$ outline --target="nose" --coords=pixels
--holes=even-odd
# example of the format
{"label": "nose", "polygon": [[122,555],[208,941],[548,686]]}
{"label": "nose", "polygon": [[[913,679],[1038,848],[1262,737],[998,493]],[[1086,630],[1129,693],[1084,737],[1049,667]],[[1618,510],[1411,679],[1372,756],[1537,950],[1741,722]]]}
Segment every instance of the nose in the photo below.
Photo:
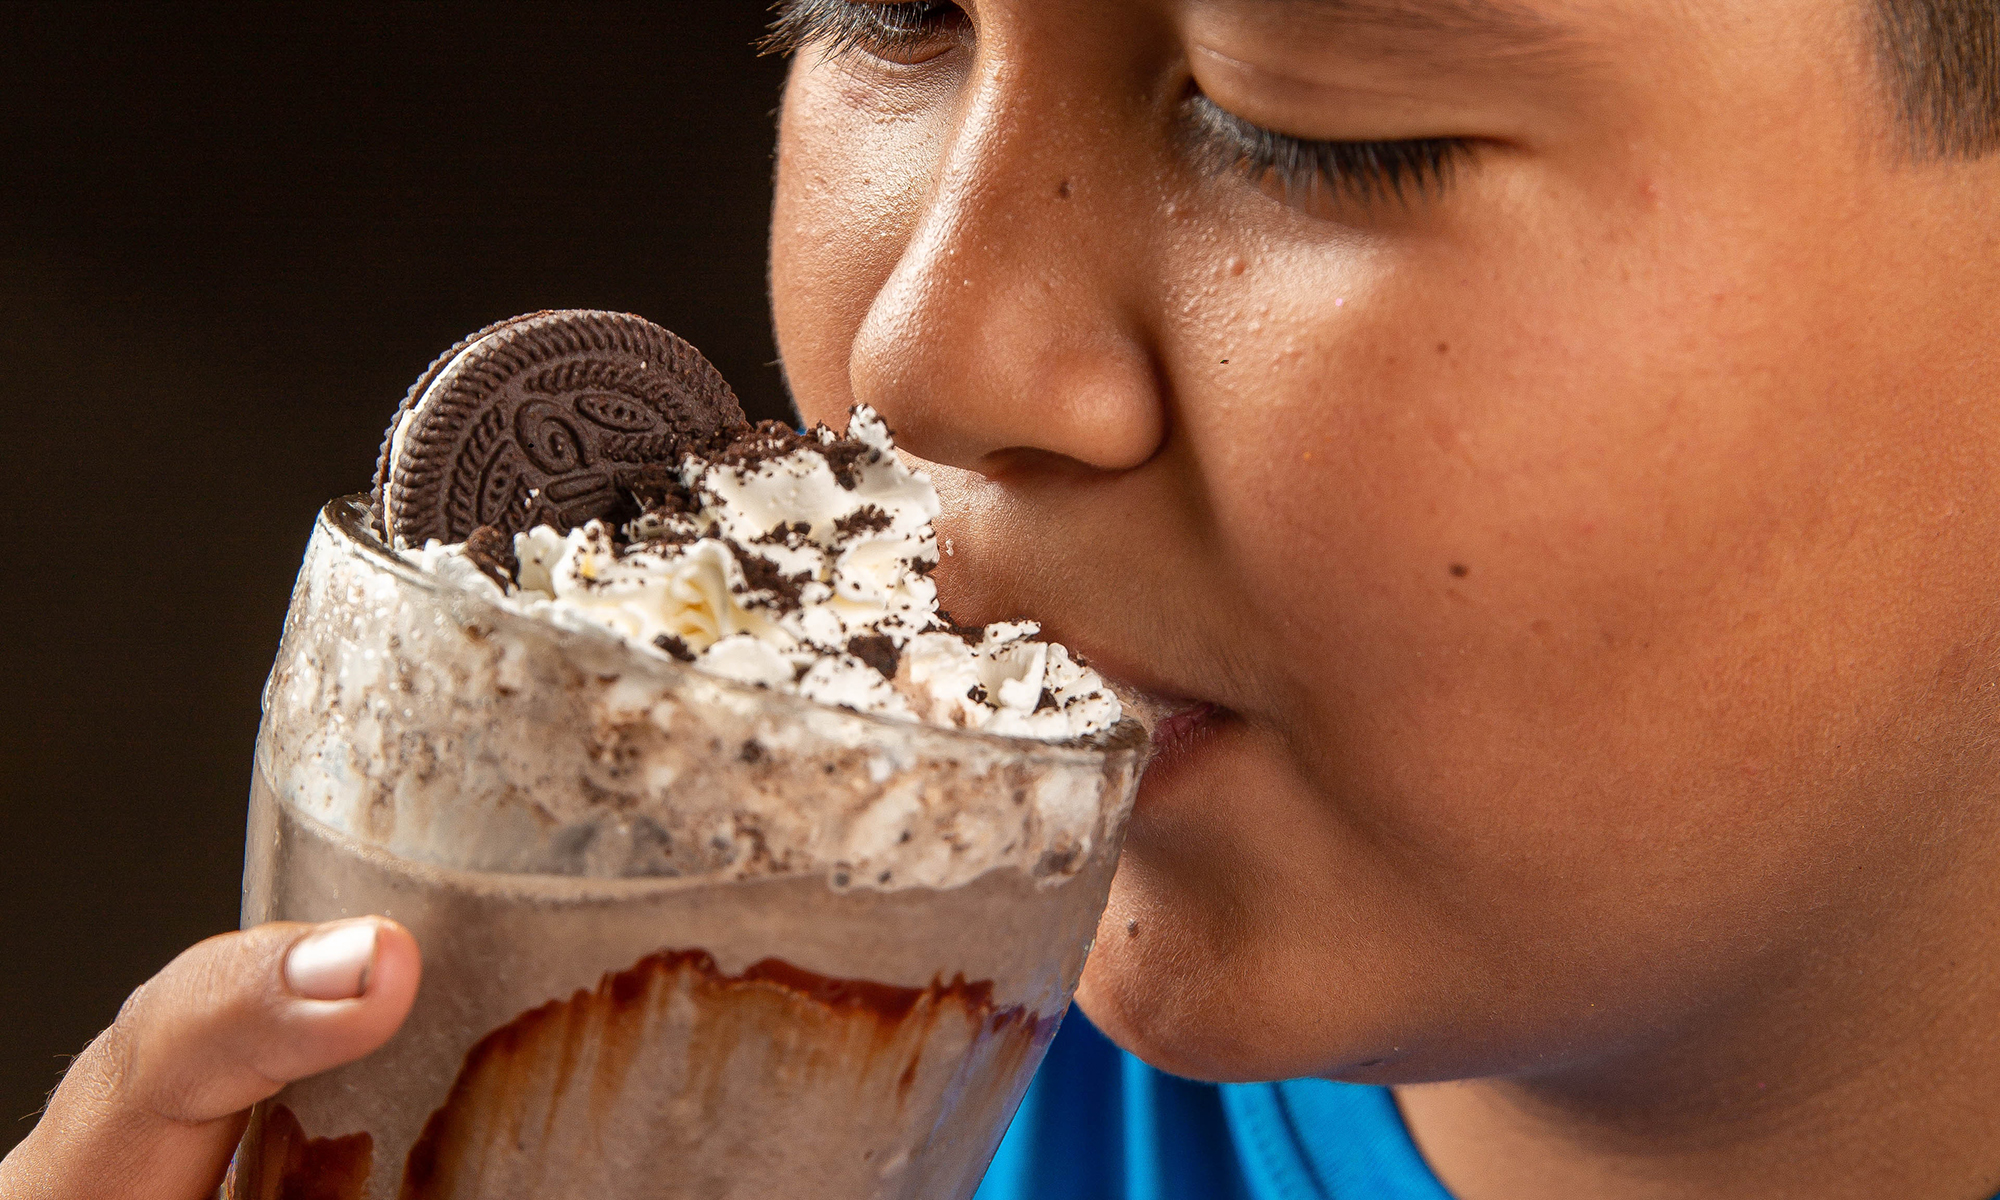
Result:
{"label": "nose", "polygon": [[949,132],[941,139],[926,206],[852,342],[848,376],[855,399],[873,405],[896,431],[898,444],[924,459],[993,476],[1024,460],[1052,456],[1102,472],[1135,468],[1155,455],[1167,431],[1154,350],[1145,329],[1146,216],[1152,203],[1135,183],[1149,174],[1120,164],[1121,147],[1140,140],[1118,136],[1118,116],[1088,96],[1063,94],[1066,72],[1013,70],[1003,63],[980,61],[971,74]]}

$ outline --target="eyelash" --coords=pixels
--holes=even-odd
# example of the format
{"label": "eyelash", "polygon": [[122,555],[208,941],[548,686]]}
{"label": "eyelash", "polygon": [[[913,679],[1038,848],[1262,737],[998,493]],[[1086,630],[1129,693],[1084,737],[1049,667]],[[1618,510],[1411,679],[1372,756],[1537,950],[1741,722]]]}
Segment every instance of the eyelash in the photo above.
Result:
{"label": "eyelash", "polygon": [[905,3],[859,3],[854,0],[783,0],[760,48],[765,54],[791,54],[810,44],[819,45],[836,57],[856,51],[887,57],[924,48],[948,36],[967,21],[964,14],[952,0],[921,0]]}
{"label": "eyelash", "polygon": [[1470,141],[1459,137],[1356,141],[1312,141],[1274,132],[1229,113],[1200,92],[1190,94],[1184,109],[1196,151],[1216,173],[1237,172],[1257,181],[1270,180],[1279,186],[1287,200],[1309,198],[1323,188],[1331,188],[1336,197],[1363,202],[1410,199],[1443,192],[1473,149]]}
{"label": "eyelash", "polygon": [[[1200,92],[1191,90],[1183,110],[1194,154],[1216,174],[1234,173],[1260,183],[1268,180],[1278,185],[1288,202],[1311,197],[1328,187],[1336,198],[1365,203],[1441,193],[1472,150],[1472,142],[1457,137],[1362,141],[1313,141],[1271,131],[1229,113]],[[944,0],[878,4],[841,0],[783,0],[761,48],[766,54],[789,54],[814,44],[836,57],[859,51],[894,61],[956,35],[968,20],[957,4]]]}

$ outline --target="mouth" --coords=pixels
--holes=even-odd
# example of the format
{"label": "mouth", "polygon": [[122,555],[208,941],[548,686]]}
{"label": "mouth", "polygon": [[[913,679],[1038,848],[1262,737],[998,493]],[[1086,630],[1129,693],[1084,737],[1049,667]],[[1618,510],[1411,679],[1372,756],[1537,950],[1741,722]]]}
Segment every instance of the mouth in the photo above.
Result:
{"label": "mouth", "polygon": [[1228,711],[1216,704],[1204,700],[1181,703],[1156,719],[1152,725],[1151,736],[1156,749],[1161,751],[1184,744],[1191,739],[1200,736],[1203,729],[1218,722]]}
{"label": "mouth", "polygon": [[1120,670],[1118,665],[1091,659],[1117,695],[1128,714],[1139,721],[1149,734],[1153,752],[1146,773],[1149,784],[1156,787],[1163,778],[1174,773],[1200,752],[1235,714],[1223,704],[1168,694],[1152,686],[1137,672]]}
{"label": "mouth", "polygon": [[1153,781],[1177,773],[1186,763],[1199,755],[1231,715],[1229,711],[1211,702],[1197,701],[1185,705],[1158,719],[1151,727],[1153,755],[1146,774]]}

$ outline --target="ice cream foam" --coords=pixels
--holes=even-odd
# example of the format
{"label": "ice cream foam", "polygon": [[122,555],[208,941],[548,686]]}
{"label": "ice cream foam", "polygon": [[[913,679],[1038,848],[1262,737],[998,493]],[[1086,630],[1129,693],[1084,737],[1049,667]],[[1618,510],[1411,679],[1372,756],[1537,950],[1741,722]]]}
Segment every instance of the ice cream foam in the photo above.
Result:
{"label": "ice cream foam", "polygon": [[845,435],[822,426],[806,434],[767,422],[710,456],[690,452],[675,466],[625,476],[631,517],[622,521],[595,519],[568,531],[541,524],[507,538],[494,532],[404,552],[412,564],[505,606],[565,628],[594,627],[614,633],[647,653],[674,657],[708,673],[863,712],[1008,736],[1058,740],[1101,734],[1121,719],[1120,703],[1100,677],[1060,645],[1038,640],[1039,626],[1031,620],[960,629],[940,612],[930,572],[937,565],[937,495],[926,475],[901,461],[886,423],[866,405],[853,409]]}

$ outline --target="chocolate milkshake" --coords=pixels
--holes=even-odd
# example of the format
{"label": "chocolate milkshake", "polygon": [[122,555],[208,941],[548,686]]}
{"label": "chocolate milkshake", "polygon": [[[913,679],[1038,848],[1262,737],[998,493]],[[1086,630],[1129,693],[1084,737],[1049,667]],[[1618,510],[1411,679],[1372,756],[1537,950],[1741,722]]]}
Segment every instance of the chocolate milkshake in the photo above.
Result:
{"label": "chocolate milkshake", "polygon": [[936,610],[936,496],[871,411],[857,409],[844,433],[749,426],[708,364],[665,331],[621,314],[549,313],[502,323],[452,350],[421,379],[390,429],[375,492],[328,504],[310,542],[266,696],[252,788],[243,920],[314,920],[384,911],[412,929],[426,953],[424,982],[408,1023],[385,1048],[359,1063],[292,1085],[258,1109],[232,1175],[231,1195],[262,1197],[963,1197],[971,1194],[1067,1004],[1105,899],[1145,742],[1100,678],[1027,622],[966,630]]}

